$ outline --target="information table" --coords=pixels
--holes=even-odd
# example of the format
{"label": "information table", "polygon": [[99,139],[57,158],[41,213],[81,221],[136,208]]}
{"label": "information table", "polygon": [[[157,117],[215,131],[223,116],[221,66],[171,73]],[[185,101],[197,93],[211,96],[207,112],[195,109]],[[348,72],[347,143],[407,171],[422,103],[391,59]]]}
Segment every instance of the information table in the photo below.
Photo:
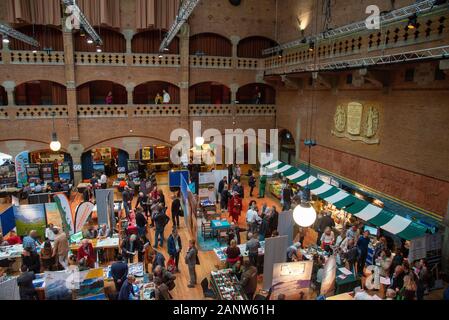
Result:
{"label": "information table", "polygon": [[20,245],[8,246],[0,247],[0,260],[9,259],[13,259],[21,257],[23,250],[23,246],[22,244],[18,244]]}
{"label": "information table", "polygon": [[239,281],[236,276],[231,269],[224,269],[217,271],[211,271],[211,277],[212,287],[216,295],[219,300],[248,300],[239,283]]}
{"label": "information table", "polygon": [[[226,247],[223,247],[219,248],[215,248],[213,249],[216,255],[220,261],[225,261],[227,257],[225,250],[228,248]],[[238,245],[242,257],[248,257],[248,251],[246,251],[246,244],[241,244],[239,245]],[[260,256],[264,256],[265,252],[265,241],[261,241],[260,244],[261,247],[258,249],[259,255]]]}

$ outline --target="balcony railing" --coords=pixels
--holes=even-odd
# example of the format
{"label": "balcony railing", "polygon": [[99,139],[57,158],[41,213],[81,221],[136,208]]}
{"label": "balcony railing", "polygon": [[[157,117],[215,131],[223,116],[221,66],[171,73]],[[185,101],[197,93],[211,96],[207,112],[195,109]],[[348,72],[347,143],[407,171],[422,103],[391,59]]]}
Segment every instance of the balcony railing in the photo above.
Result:
{"label": "balcony railing", "polygon": [[128,117],[128,106],[124,105],[78,105],[77,113],[79,118],[121,118]]}
{"label": "balcony railing", "polygon": [[8,107],[5,106],[1,106],[0,109],[0,119],[8,119],[9,117],[8,112],[6,108]]}
{"label": "balcony railing", "polygon": [[132,105],[133,111],[133,116],[136,117],[177,117],[181,115],[181,110],[180,105],[163,104],[163,105]]}
{"label": "balcony railing", "polygon": [[33,64],[56,65],[64,65],[64,52],[60,52],[54,51],[48,53],[41,51],[34,53],[30,51],[18,51],[14,50],[10,52],[10,64]]}
{"label": "balcony railing", "polygon": [[15,111],[15,115],[16,119],[52,119],[54,114],[54,118],[68,118],[68,107],[65,105],[48,105],[43,106],[39,105],[33,105],[31,106],[16,106],[9,108]]}
{"label": "balcony railing", "polygon": [[190,66],[194,68],[205,68],[224,69],[228,69],[232,68],[232,62],[233,58],[231,57],[208,56],[190,56]]}
{"label": "balcony railing", "polygon": [[265,105],[237,105],[237,116],[275,116],[276,114],[276,106],[274,105],[269,105],[263,104]]}
{"label": "balcony railing", "polygon": [[193,105],[189,105],[189,115],[192,116],[232,116],[235,105],[225,104],[226,105],[204,104],[191,104]]}
{"label": "balcony railing", "polygon": [[135,54],[135,53],[131,55],[133,56],[132,64],[135,66],[139,66],[162,67],[180,67],[180,55],[164,55],[160,58],[158,54]]}
{"label": "balcony railing", "polygon": [[108,53],[86,52],[75,52],[74,58],[75,64],[80,65],[108,65],[110,66],[114,65],[119,66],[126,66],[126,54],[122,53]]}
{"label": "balcony railing", "polygon": [[241,69],[256,70],[263,69],[264,65],[264,59],[246,58],[238,58],[237,63],[237,69]]}

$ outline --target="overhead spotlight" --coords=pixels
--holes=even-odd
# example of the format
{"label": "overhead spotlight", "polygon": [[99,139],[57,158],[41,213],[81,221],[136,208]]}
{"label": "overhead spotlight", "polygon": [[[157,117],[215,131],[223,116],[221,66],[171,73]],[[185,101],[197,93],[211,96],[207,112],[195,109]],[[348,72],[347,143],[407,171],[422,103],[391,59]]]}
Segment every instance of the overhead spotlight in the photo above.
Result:
{"label": "overhead spotlight", "polygon": [[281,58],[283,57],[283,50],[280,50],[278,53],[278,57]]}
{"label": "overhead spotlight", "polygon": [[418,26],[417,18],[418,18],[416,13],[408,18],[407,29],[411,29],[412,30],[417,28]]}
{"label": "overhead spotlight", "polygon": [[97,45],[96,50],[97,53],[101,53],[102,51],[102,50],[101,46]]}
{"label": "overhead spotlight", "polygon": [[313,52],[315,49],[315,43],[312,41],[310,41],[309,44],[309,48],[308,50],[309,52]]}
{"label": "overhead spotlight", "polygon": [[33,49],[32,52],[34,54],[38,53],[37,52],[37,49]]}
{"label": "overhead spotlight", "polygon": [[10,41],[8,37],[7,36],[3,36],[3,41],[2,39],[3,43],[7,44],[11,42]]}
{"label": "overhead spotlight", "polygon": [[81,29],[80,31],[80,35],[81,37],[85,37],[86,34],[85,33],[84,29]]}
{"label": "overhead spotlight", "polygon": [[166,52],[170,51],[169,50],[169,48],[164,48],[163,50]]}
{"label": "overhead spotlight", "polygon": [[88,44],[93,44],[93,40],[89,38],[87,41]]}
{"label": "overhead spotlight", "polygon": [[163,54],[161,52],[158,56],[159,58],[163,58]]}

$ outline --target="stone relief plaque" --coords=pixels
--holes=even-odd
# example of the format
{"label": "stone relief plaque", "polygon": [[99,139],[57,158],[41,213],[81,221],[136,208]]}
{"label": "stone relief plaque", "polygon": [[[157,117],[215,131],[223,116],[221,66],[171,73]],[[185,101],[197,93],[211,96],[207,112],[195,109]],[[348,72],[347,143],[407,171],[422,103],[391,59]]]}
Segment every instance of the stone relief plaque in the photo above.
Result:
{"label": "stone relief plaque", "polygon": [[347,132],[352,135],[360,135],[361,129],[362,119],[363,107],[360,103],[354,102],[352,102],[348,104],[347,111]]}
{"label": "stone relief plaque", "polygon": [[365,106],[357,102],[350,102],[350,103],[337,106],[334,118],[334,127],[331,132],[335,137],[344,138],[354,141],[361,141],[367,144],[378,144],[379,142],[378,133],[380,124],[380,115],[377,107],[370,105]]}

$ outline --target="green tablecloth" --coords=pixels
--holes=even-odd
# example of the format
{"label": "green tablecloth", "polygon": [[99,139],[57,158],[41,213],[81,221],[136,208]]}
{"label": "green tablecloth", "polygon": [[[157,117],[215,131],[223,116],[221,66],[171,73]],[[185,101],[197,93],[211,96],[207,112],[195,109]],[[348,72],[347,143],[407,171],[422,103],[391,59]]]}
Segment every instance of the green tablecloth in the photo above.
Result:
{"label": "green tablecloth", "polygon": [[355,278],[353,274],[349,275],[344,279],[339,278],[339,276],[343,274],[338,268],[339,268],[337,265],[336,278],[336,282],[335,295],[353,291],[356,287],[361,286],[361,283],[359,278]]}

